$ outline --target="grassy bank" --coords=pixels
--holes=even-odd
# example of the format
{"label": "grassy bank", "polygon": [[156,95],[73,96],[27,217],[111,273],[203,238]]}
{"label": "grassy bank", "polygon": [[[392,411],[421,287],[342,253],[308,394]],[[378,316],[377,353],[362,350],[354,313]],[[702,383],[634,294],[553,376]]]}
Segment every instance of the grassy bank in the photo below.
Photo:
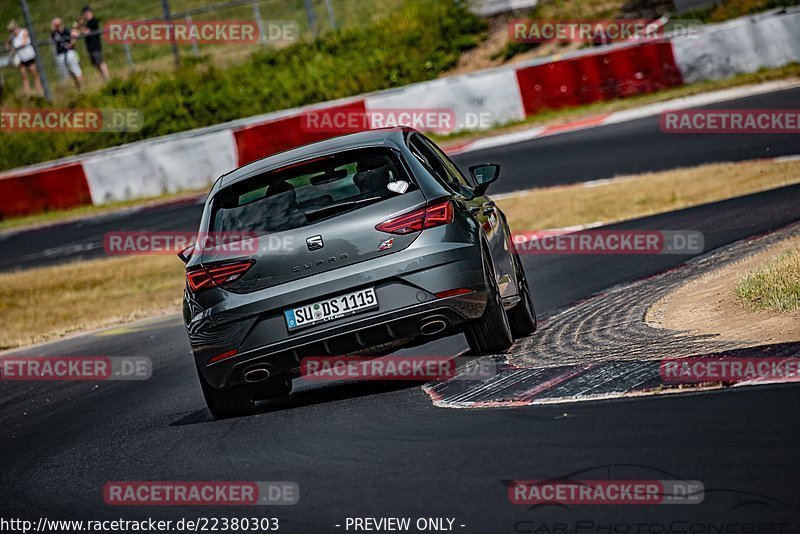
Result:
{"label": "grassy bank", "polygon": [[362,28],[354,28],[328,34],[313,42],[296,44],[279,50],[270,49],[254,52],[246,61],[223,70],[204,58],[187,59],[179,71],[137,72],[126,78],[115,78],[96,92],[76,95],[62,106],[73,108],[132,108],[142,111],[144,125],[141,131],[132,133],[0,133],[0,170],[11,168],[205,126],[254,115],[408,84],[435,78],[457,63],[460,53],[475,46],[483,35],[485,24],[454,0],[410,0],[391,15]]}
{"label": "grassy bank", "polygon": [[744,274],[739,281],[735,289],[736,295],[742,304],[750,310],[769,310],[779,312],[787,312],[800,309],[800,249],[796,248],[781,254],[758,267]]}
{"label": "grassy bank", "polygon": [[[366,26],[399,8],[405,0],[310,0],[315,19],[316,32],[309,24],[305,2],[301,0],[258,0],[257,5],[263,23],[290,21],[297,25],[298,39],[307,42],[332,31],[326,1],[332,8],[337,29],[352,29]],[[134,44],[127,49],[121,44],[109,43],[107,38],[103,47],[105,59],[113,76],[124,77],[138,70],[174,70],[171,46],[162,44]],[[192,22],[229,20],[256,21],[255,4],[242,4],[220,0],[168,0],[171,12],[176,19],[185,20],[180,14],[188,10],[213,9],[205,13],[193,13]],[[223,68],[246,61],[250,54],[261,48],[287,46],[287,42],[273,40],[259,45],[221,44],[198,44],[196,51],[192,44],[178,44],[181,58],[191,61],[195,55],[205,56],[210,62]],[[89,4],[103,25],[112,20],[127,20],[157,19],[163,17],[162,0],[92,0]],[[49,41],[51,19],[56,16],[62,17],[68,26],[79,16],[87,0],[27,0],[33,21],[33,28],[39,41]],[[71,82],[59,80],[52,49],[47,45],[40,47],[44,67],[50,80],[57,105],[69,100],[76,92]],[[77,47],[84,68],[86,91],[96,91],[102,84],[99,74],[91,67],[85,45],[82,41]],[[18,0],[0,2],[0,21],[4,30],[8,21],[14,19],[21,24],[24,20]],[[14,100],[22,98],[20,77],[8,70],[6,78],[7,92],[14,107],[22,107]]]}
{"label": "grassy bank", "polygon": [[110,258],[35,269],[0,275],[6,285],[0,288],[0,317],[4,323],[4,331],[0,343],[0,349],[28,345],[103,326],[119,324],[154,315],[162,311],[178,311],[184,282],[183,265],[176,256],[164,256]]}
{"label": "grassy bank", "polygon": [[727,0],[717,3],[712,7],[683,14],[680,18],[699,20],[706,23],[716,23],[743,16],[761,12],[767,10],[776,9],[800,5],[800,0]]}

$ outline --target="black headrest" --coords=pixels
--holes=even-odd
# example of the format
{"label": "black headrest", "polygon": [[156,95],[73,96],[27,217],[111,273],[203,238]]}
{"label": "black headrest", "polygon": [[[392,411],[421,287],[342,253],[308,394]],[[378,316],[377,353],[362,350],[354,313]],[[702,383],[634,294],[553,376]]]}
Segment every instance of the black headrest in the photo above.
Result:
{"label": "black headrest", "polygon": [[359,161],[357,165],[357,172],[363,172],[381,169],[388,164],[386,158],[373,158]]}
{"label": "black headrest", "polygon": [[283,193],[287,192],[294,191],[294,189],[288,182],[284,181],[279,181],[274,184],[270,185],[267,190],[266,197],[274,196]]}

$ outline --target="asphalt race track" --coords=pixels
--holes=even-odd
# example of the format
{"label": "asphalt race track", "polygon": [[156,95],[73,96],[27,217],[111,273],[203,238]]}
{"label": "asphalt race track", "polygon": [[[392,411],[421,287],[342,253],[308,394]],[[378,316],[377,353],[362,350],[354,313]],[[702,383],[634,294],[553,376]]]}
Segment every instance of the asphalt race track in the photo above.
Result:
{"label": "asphalt race track", "polygon": [[[513,190],[562,184],[699,165],[712,162],[731,162],[800,154],[800,142],[791,135],[705,134],[667,134],[660,130],[658,116],[641,119],[558,135],[484,151],[470,152],[455,159],[463,168],[489,160],[504,163],[505,178],[520,177],[516,180],[507,180],[502,186]],[[800,101],[800,87],[787,90],[723,102],[697,109],[795,109]]]}
{"label": "asphalt race track", "polygon": [[[491,191],[495,194],[529,188],[601,179],[625,174],[655,171],[722,161],[738,161],[800,154],[800,142],[793,135],[679,135],[662,133],[659,128],[658,116],[553,136],[506,146],[463,154],[454,158],[463,169],[476,163],[495,162],[503,164],[503,175]],[[193,231],[197,228],[202,207],[192,202],[149,208],[132,208],[115,214],[29,231],[0,233],[0,271],[32,267],[103,256],[103,235],[110,231],[151,231],[160,230]],[[793,109],[800,100],[800,87],[726,102],[707,107],[714,108],[775,109]]]}
{"label": "asphalt race track", "polygon": [[[302,385],[288,402],[264,403],[256,416],[213,422],[204,406],[182,324],[177,315],[73,338],[21,352],[33,355],[150,356],[154,364],[153,378],[145,381],[90,383],[5,382],[0,391],[0,478],[0,516],[74,519],[240,517],[278,517],[282,532],[344,532],[347,517],[453,517],[456,532],[799,532],[800,495],[797,491],[800,390],[796,385],[767,386],[714,392],[524,408],[464,410],[436,408],[417,383],[365,383],[318,387]],[[111,508],[103,503],[102,486],[112,480],[238,480],[295,481],[300,487],[300,502],[294,506],[215,509],[196,507]],[[706,488],[701,504],[660,506],[531,506],[510,504],[506,482],[570,477],[589,479],[698,479]],[[523,256],[540,317],[618,283],[653,275],[687,261],[687,256]],[[707,251],[800,220],[800,186],[789,187],[615,225],[619,229],[690,229],[704,232]],[[467,345],[457,336],[416,349],[419,354],[456,354]],[[732,154],[742,150],[727,141]],[[759,530],[744,530],[751,523]]]}

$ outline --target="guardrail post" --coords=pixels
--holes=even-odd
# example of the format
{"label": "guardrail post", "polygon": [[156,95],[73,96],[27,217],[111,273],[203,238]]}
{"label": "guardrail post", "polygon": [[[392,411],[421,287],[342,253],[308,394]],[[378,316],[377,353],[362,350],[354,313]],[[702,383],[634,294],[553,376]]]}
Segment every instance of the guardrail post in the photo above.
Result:
{"label": "guardrail post", "polygon": [[308,22],[313,35],[316,39],[317,33],[317,28],[316,17],[314,11],[312,0],[304,0],[305,7],[307,15]]}
{"label": "guardrail post", "polygon": [[193,23],[191,15],[187,15],[185,18],[185,21],[190,30],[190,34],[192,35],[191,41],[193,53],[196,57],[200,55],[200,51],[197,40],[194,34],[191,30],[193,29]]}
{"label": "guardrail post", "polygon": [[331,0],[325,0],[325,3],[331,28],[335,31],[337,28],[337,24],[334,11],[333,5]]}
{"label": "guardrail post", "polygon": [[[176,67],[180,66],[180,57],[174,30],[174,26],[170,24],[171,28],[171,45]],[[164,20],[171,24],[172,19],[169,4],[169,0],[162,0],[162,5],[164,17]]]}
{"label": "guardrail post", "polygon": [[267,41],[263,22],[259,4],[257,1],[252,4],[252,8],[259,33],[259,44],[266,44],[266,40]]}
{"label": "guardrail post", "polygon": [[25,22],[25,25],[29,33],[29,38],[34,50],[36,58],[36,64],[43,90],[45,99],[50,103],[52,100],[47,75],[45,71],[42,58],[36,39],[29,7],[26,0],[20,0],[20,4]]}
{"label": "guardrail post", "polygon": [[126,59],[129,69],[133,69],[135,64],[133,58],[131,50],[130,44],[126,42],[127,43],[123,43],[123,46],[125,54]]}

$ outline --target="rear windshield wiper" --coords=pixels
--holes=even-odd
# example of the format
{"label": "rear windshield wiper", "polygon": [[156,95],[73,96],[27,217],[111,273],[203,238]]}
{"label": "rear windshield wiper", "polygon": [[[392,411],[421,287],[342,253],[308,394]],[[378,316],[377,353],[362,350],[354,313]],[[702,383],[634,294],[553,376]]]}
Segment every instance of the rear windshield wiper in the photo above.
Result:
{"label": "rear windshield wiper", "polygon": [[333,214],[346,211],[354,207],[382,200],[383,197],[371,197],[369,198],[343,202],[304,212],[304,216],[308,222],[313,222]]}

